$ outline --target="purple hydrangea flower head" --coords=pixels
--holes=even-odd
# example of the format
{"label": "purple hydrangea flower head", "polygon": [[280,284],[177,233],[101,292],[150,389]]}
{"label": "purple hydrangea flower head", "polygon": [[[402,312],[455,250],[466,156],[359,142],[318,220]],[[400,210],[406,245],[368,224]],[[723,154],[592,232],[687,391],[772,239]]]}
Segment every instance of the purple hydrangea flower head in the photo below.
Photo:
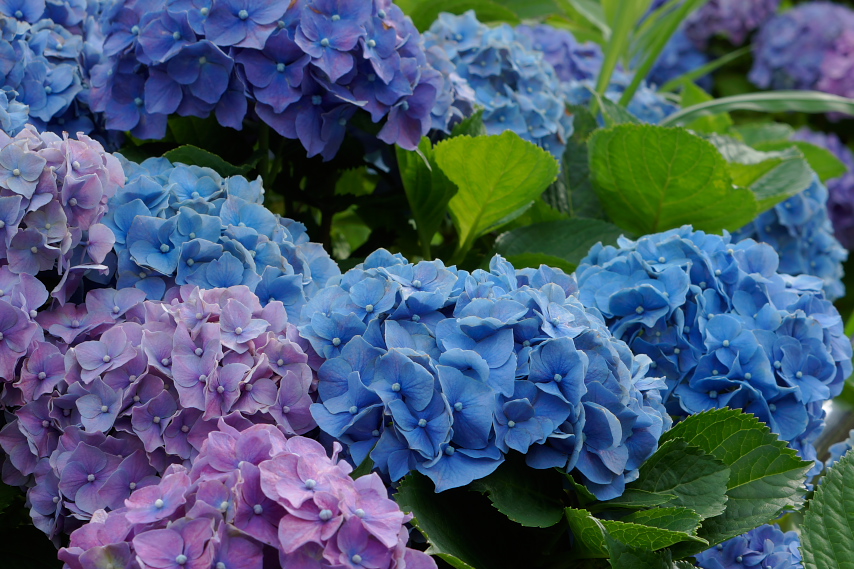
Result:
{"label": "purple hydrangea flower head", "polygon": [[728,569],[738,567],[780,569],[803,569],[799,534],[794,531],[783,532],[777,525],[766,524],[721,544],[696,556],[699,568],[708,569]]}
{"label": "purple hydrangea flower head", "polygon": [[746,238],[736,243],[726,232],[722,237],[683,227],[632,241],[621,237],[618,247],[595,245],[577,270],[581,302],[600,311],[616,337],[625,339],[634,353],[648,355],[656,372],[665,376],[668,387],[663,400],[672,414],[678,416],[726,406],[743,409],[756,415],[808,460],[816,460],[813,443],[823,427],[822,403],[838,394],[852,370],[850,360],[851,346],[843,331],[841,317],[822,291],[822,280],[805,275],[795,277],[777,272],[781,262],[772,246]]}
{"label": "purple hydrangea flower head", "polygon": [[827,208],[834,230],[835,236],[846,249],[854,248],[854,153],[846,146],[840,140],[836,135],[814,132],[805,128],[796,132],[792,139],[797,140],[802,140],[825,148],[833,153],[847,167],[847,172],[843,176],[826,181],[829,194],[827,202]]}
{"label": "purple hydrangea flower head", "polygon": [[815,175],[811,186],[799,194],[777,205],[772,209],[761,214],[752,223],[733,234],[735,242],[748,237],[772,245],[779,255],[779,271],[791,275],[813,275],[822,278],[825,296],[832,301],[844,296],[845,288],[842,282],[843,271],[842,264],[847,258],[847,252],[835,237],[833,226],[829,217],[828,190]]}
{"label": "purple hydrangea flower head", "polygon": [[[266,559],[277,559],[282,567],[327,565],[384,569],[435,569],[436,563],[426,554],[406,547],[409,535],[404,525],[409,519],[389,497],[380,477],[375,473],[353,480],[349,475],[353,467],[338,458],[337,442],[331,459],[319,442],[297,436],[287,438],[278,428],[267,424],[236,428],[220,420],[217,430],[206,436],[191,470],[179,465],[170,466],[158,484],[135,490],[121,507],[110,512],[98,511],[89,523],[72,533],[69,546],[59,552],[67,567],[82,566],[91,559],[109,558],[135,561],[140,568],[170,569],[228,567],[260,569]],[[241,460],[235,463],[234,454],[241,454]]]}
{"label": "purple hydrangea flower head", "polygon": [[[755,41],[754,56],[754,65],[748,77],[756,85],[761,88],[786,89],[816,89],[825,76],[824,63],[827,58],[832,59],[827,68],[829,87],[834,81],[834,73],[844,68],[834,54],[837,44],[844,32],[854,27],[854,11],[844,5],[820,1],[801,4],[772,18],[763,25]],[[846,40],[839,43],[843,48]]]}
{"label": "purple hydrangea flower head", "polygon": [[742,45],[747,39],[751,32],[759,28],[776,14],[781,0],[710,0],[688,17],[684,24],[685,35],[699,48],[704,49],[710,39],[716,36],[723,36],[736,45]]}
{"label": "purple hydrangea flower head", "polygon": [[[658,438],[671,423],[660,402],[661,380],[645,377],[650,359],[633,357],[624,343],[614,340],[600,318],[580,305],[574,278],[554,269],[516,270],[500,256],[493,259],[489,269],[467,273],[435,261],[412,264],[381,249],[324,289],[305,305],[300,333],[324,359],[318,370],[318,401],[310,410],[321,429],[346,444],[356,464],[369,454],[379,470],[395,481],[414,469],[430,477],[439,491],[465,485],[494,471],[510,451],[525,453],[528,464],[536,468],[558,467],[577,472],[597,497],[619,496],[640,465],[657,447]],[[605,368],[611,379],[602,383],[594,379]]]}

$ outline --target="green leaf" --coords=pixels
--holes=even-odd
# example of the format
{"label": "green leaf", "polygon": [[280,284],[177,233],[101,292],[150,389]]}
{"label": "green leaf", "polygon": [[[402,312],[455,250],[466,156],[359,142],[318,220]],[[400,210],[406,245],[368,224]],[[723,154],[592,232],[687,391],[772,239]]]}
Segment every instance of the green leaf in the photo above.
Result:
{"label": "green leaf", "polygon": [[524,526],[546,528],[557,524],[564,517],[564,507],[561,500],[562,494],[562,475],[555,470],[535,470],[525,464],[524,460],[520,455],[508,457],[495,472],[484,478],[475,481],[469,485],[471,489],[487,494],[494,507],[513,521]]}
{"label": "green leaf", "polygon": [[660,494],[671,494],[677,496],[672,500],[666,502],[666,506],[690,508],[704,519],[718,515],[725,511],[727,484],[731,473],[729,468],[720,460],[683,440],[676,439],[663,443],[652,457],[642,464],[638,479],[630,484],[628,488]]}
{"label": "green leaf", "polygon": [[[723,133],[728,131],[734,123],[728,113],[719,113],[721,114],[707,116],[696,119],[685,127],[696,132],[709,133]],[[681,102],[682,106],[690,106],[712,100],[714,99],[698,86],[692,83],[688,83],[683,86],[681,95],[682,99]]]}
{"label": "green leaf", "polygon": [[429,28],[442,12],[446,12],[458,15],[470,10],[475,10],[479,22],[505,22],[516,26],[520,21],[518,16],[510,9],[490,0],[431,0],[417,3],[408,13],[419,31],[424,32]]}
{"label": "green leaf", "polygon": [[766,123],[749,123],[735,126],[731,129],[740,136],[746,144],[753,147],[768,142],[774,142],[783,140],[787,140],[794,134],[794,130],[790,125],[783,123],[768,122]]}
{"label": "green leaf", "polygon": [[752,46],[745,46],[730,53],[716,59],[700,67],[676,77],[668,81],[658,89],[661,92],[670,92],[674,91],[680,86],[696,80],[703,77],[732,62],[752,52]]}
{"label": "green leaf", "polygon": [[607,22],[605,16],[601,3],[594,0],[558,0],[558,4],[571,14],[575,14],[579,15],[599,29],[606,38],[610,35],[611,31],[610,27]]}
{"label": "green leaf", "polygon": [[604,58],[596,84],[596,91],[603,99],[620,58],[624,56],[628,49],[632,31],[638,20],[645,12],[651,0],[602,0],[603,12],[611,30],[607,45],[604,50]]}
{"label": "green leaf", "polygon": [[803,191],[811,185],[814,173],[801,151],[793,146],[777,152],[760,152],[731,137],[713,135],[709,140],[715,145],[729,163],[729,170],[733,183],[738,186],[750,188],[757,199],[760,213],[787,199]]}
{"label": "green leaf", "polygon": [[336,259],[345,259],[349,257],[351,253],[366,243],[370,236],[371,230],[358,215],[356,206],[350,206],[348,209],[334,214],[332,223],[331,232],[333,255]]}
{"label": "green leaf", "polygon": [[367,167],[358,168],[344,171],[336,183],[335,190],[335,195],[345,195],[362,196],[371,195],[376,188],[378,181],[377,175],[369,171]]}
{"label": "green leaf", "polygon": [[677,498],[677,494],[672,494],[652,492],[629,487],[620,497],[600,503],[599,506],[610,508],[640,509],[662,505]]}
{"label": "green leaf", "polygon": [[396,151],[399,169],[405,192],[410,206],[425,259],[431,259],[429,247],[433,237],[440,227],[448,212],[448,203],[456,192],[456,187],[445,175],[436,162],[432,145],[429,139],[425,137],[421,141],[417,151],[407,151],[396,145]]}
{"label": "green leaf", "polygon": [[623,518],[619,521],[628,522],[691,534],[695,534],[703,517],[692,509],[683,507],[664,507],[662,508],[656,508],[634,512]]}
{"label": "green leaf", "polygon": [[459,241],[456,258],[463,259],[477,238],[505,223],[513,215],[542,194],[558,173],[558,163],[548,152],[522,139],[510,130],[497,136],[468,137],[464,136],[448,139],[438,144],[435,149],[435,159],[445,174],[460,189],[449,202],[451,214],[458,231]]}
{"label": "green leaf", "polygon": [[596,100],[601,111],[602,116],[607,127],[623,124],[642,124],[642,121],[636,117],[626,108],[595,92],[592,94]]}
{"label": "green leaf", "polygon": [[810,166],[820,178],[822,182],[845,175],[848,170],[844,163],[840,160],[829,150],[804,141],[794,141],[780,140],[778,141],[766,142],[755,145],[755,149],[767,152],[782,151],[794,147],[801,151]]}
{"label": "green leaf", "polygon": [[542,265],[546,265],[550,267],[559,268],[569,275],[577,269],[577,265],[568,262],[563,259],[545,254],[539,253],[521,253],[523,254],[505,256],[506,260],[512,264],[516,269],[529,268],[537,269]]}
{"label": "green leaf", "polygon": [[553,0],[494,0],[499,4],[511,10],[521,18],[525,19],[545,17],[555,13],[557,10],[557,6]]}
{"label": "green leaf", "polygon": [[484,111],[482,109],[477,111],[471,116],[464,119],[453,128],[451,133],[451,137],[454,137],[466,135],[474,137],[479,136],[484,136],[488,135],[486,128],[483,122],[483,115]]}
{"label": "green leaf", "polygon": [[254,164],[247,164],[240,166],[236,166],[231,164],[215,154],[192,145],[184,145],[162,154],[170,161],[210,168],[225,177],[239,175],[245,175],[253,169]]}
{"label": "green leaf", "polygon": [[606,535],[609,555],[609,563],[613,569],[673,569],[672,556],[670,551],[666,550],[658,552],[654,552],[634,547]]}
{"label": "green leaf", "polygon": [[733,187],[724,158],[711,143],[680,128],[666,128],[650,125],[622,125],[596,131],[590,139],[590,162],[594,186],[607,214],[617,225],[638,235],[654,233],[692,223],[696,229],[713,232],[723,229],[739,229],[754,219],[758,211],[758,205],[751,191]]}
{"label": "green leaf", "polygon": [[801,543],[804,565],[806,569],[854,569],[854,453],[849,452],[832,467],[819,485],[806,513],[802,524]]}
{"label": "green leaf", "polygon": [[[730,467],[726,509],[722,515],[704,520],[698,534],[714,545],[759,526],[777,517],[783,509],[798,507],[805,492],[803,485],[804,475],[812,466],[812,462],[801,461],[797,453],[754,416],[737,410],[725,408],[705,412],[689,417],[662,436],[661,445],[670,440],[681,439],[704,450]],[[696,549],[680,553],[691,554],[700,551]]]}
{"label": "green leaf", "polygon": [[370,456],[366,456],[366,457],[349,475],[354,479],[356,479],[371,473],[374,467],[374,462]]}
{"label": "green leaf", "polygon": [[700,117],[738,110],[747,110],[772,113],[789,111],[809,113],[821,113],[838,112],[854,116],[854,100],[824,93],[812,91],[770,91],[731,96],[717,99],[682,109],[667,117],[658,124],[662,126],[673,126],[688,123]]}
{"label": "green leaf", "polygon": [[594,219],[573,218],[536,224],[518,228],[500,235],[495,243],[496,251],[503,256],[510,257],[526,254],[541,254],[557,258],[577,267],[592,246],[599,242],[609,245],[615,244],[618,237],[624,232],[619,228],[609,223]]}

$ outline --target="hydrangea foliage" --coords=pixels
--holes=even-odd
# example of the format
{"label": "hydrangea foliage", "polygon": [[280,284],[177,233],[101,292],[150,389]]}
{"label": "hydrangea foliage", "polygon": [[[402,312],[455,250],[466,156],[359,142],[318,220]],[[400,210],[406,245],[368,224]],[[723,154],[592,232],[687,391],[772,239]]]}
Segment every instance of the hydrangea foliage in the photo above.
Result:
{"label": "hydrangea foliage", "polygon": [[299,140],[311,156],[321,154],[326,160],[334,157],[357,110],[366,109],[374,123],[386,119],[378,135],[381,140],[414,149],[431,125],[431,113],[443,78],[427,65],[416,28],[397,6],[384,0],[313,0],[248,2],[236,0],[171,0],[154,2],[131,0],[117,3],[102,18],[105,58],[92,71],[91,105],[95,110],[105,113],[108,129],[129,130],[139,138],[163,138],[169,114],[202,117],[213,115],[224,126],[241,129],[244,119],[256,116],[286,138]]}
{"label": "hydrangea foliage", "polygon": [[827,202],[827,210],[834,228],[835,236],[845,248],[850,250],[854,245],[854,154],[836,135],[814,132],[804,128],[795,133],[793,140],[802,140],[830,150],[846,167],[848,171],[843,176],[826,181],[829,194]]}
{"label": "hydrangea foliage", "polygon": [[139,165],[123,160],[127,178],[126,186],[109,202],[109,213],[103,222],[116,233],[117,288],[133,287],[144,291],[149,299],[159,300],[174,286],[193,285],[206,289],[245,285],[258,294],[264,304],[272,300],[283,301],[293,321],[297,319],[305,299],[325,284],[327,278],[340,273],[337,266],[319,244],[309,242],[303,224],[274,215],[262,205],[264,192],[260,178],[251,182],[241,176],[223,178],[211,169],[171,162],[164,158],[153,158]]}
{"label": "hydrangea foliage", "polygon": [[800,537],[796,531],[783,532],[777,525],[766,524],[747,533],[729,540],[711,549],[696,556],[699,566],[703,569],[738,569],[745,568],[768,569],[803,569],[802,558],[800,550]]}
{"label": "hydrangea foliage", "polygon": [[[64,303],[85,274],[97,271],[108,273],[108,267],[103,264],[114,244],[114,236],[111,230],[101,222],[107,210],[107,203],[123,186],[124,176],[120,162],[97,142],[82,134],[75,140],[48,132],[40,133],[30,126],[12,138],[0,131],[0,253],[0,266],[13,275],[38,275],[59,282],[52,294]],[[27,309],[37,309],[43,301]],[[0,286],[0,289],[10,290],[12,286]]]}
{"label": "hydrangea foliage", "polygon": [[409,519],[389,497],[377,473],[352,480],[350,465],[337,459],[337,449],[330,458],[319,442],[298,436],[287,439],[277,428],[267,425],[257,425],[241,430],[220,421],[219,430],[208,435],[192,468],[171,465],[159,483],[135,490],[120,508],[108,513],[100,510],[88,525],[72,533],[70,545],[58,554],[69,569],[113,561],[128,569],[232,568],[261,569],[271,557],[279,567],[333,567],[389,569],[435,569],[436,564],[427,554],[406,547],[409,533],[403,524]]}
{"label": "hydrangea foliage", "polygon": [[727,406],[753,413],[809,460],[816,460],[813,442],[823,427],[822,403],[840,393],[845,380],[851,373],[852,346],[844,334],[841,317],[821,291],[821,280],[808,276],[791,277],[777,272],[780,261],[772,246],[746,239],[734,244],[729,235],[711,235],[685,227],[631,241],[622,237],[618,247],[595,245],[577,271],[581,302],[600,311],[616,337],[626,341],[635,354],[646,354],[652,359],[655,372],[665,375],[668,387],[665,402],[673,414],[693,414],[709,409]]}
{"label": "hydrangea foliage", "polygon": [[0,275],[12,304],[0,300],[1,322],[15,324],[3,329],[0,354],[8,364],[9,350],[25,350],[19,373],[4,375],[3,404],[15,416],[0,432],[0,444],[7,454],[2,477],[7,484],[29,485],[28,496],[34,523],[50,536],[69,532],[100,509],[119,508],[134,489],[155,484],[169,465],[195,459],[208,432],[220,429],[218,420],[242,429],[256,422],[275,425],[287,434],[303,434],[315,426],[309,410],[314,381],[302,341],[280,301],[270,301],[264,306],[246,286],[207,290],[183,286],[169,302],[144,301],[145,292],[134,288],[92,290],[80,306],[70,303],[38,313],[34,321],[17,306],[36,295],[37,306],[48,296],[43,286],[40,292],[27,275],[16,278],[3,266]]}
{"label": "hydrangea foliage", "polygon": [[575,278],[551,268],[516,270],[499,256],[492,260],[489,271],[466,272],[443,266],[440,261],[412,263],[380,249],[306,304],[301,333],[325,361],[318,370],[320,402],[312,406],[312,415],[323,430],[345,443],[357,464],[369,454],[378,468],[395,481],[414,469],[432,478],[438,491],[463,485],[492,473],[511,449],[525,454],[528,464],[535,468],[557,467],[578,473],[594,494],[604,499],[622,494],[625,484],[637,476],[639,465],[655,451],[659,437],[671,424],[660,401],[661,379],[647,377],[648,357],[633,357],[624,343],[612,337],[597,313],[585,310],[577,298]]}
{"label": "hydrangea foliage", "polygon": [[758,216],[755,221],[733,234],[733,240],[752,238],[772,245],[779,255],[779,272],[791,275],[815,275],[823,280],[825,297],[833,301],[845,295],[845,288],[842,282],[843,271],[842,262],[847,259],[848,254],[835,237],[828,210],[828,190],[815,175],[810,187]]}

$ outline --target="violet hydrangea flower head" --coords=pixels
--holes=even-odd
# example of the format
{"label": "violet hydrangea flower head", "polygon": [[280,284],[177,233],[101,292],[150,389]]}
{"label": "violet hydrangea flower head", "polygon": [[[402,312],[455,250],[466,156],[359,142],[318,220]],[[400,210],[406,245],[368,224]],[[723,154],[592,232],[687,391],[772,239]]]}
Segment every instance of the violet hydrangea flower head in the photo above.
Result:
{"label": "violet hydrangea flower head", "polygon": [[386,488],[376,473],[353,480],[349,475],[353,467],[338,458],[339,444],[330,458],[318,442],[298,436],[287,438],[272,424],[235,428],[220,420],[217,430],[206,436],[192,469],[172,465],[158,484],[134,491],[121,507],[108,513],[100,510],[88,524],[73,533],[69,545],[58,553],[68,569],[105,557],[122,560],[126,567],[169,569],[239,567],[247,569],[261,569],[265,559],[277,559],[281,567],[369,567],[380,569],[435,569],[436,563],[426,554],[407,547],[409,534],[404,524],[411,519],[388,496]]}
{"label": "violet hydrangea flower head", "polygon": [[851,370],[851,346],[844,334],[841,316],[823,294],[821,280],[805,275],[794,277],[777,272],[780,260],[772,246],[747,239],[734,243],[729,235],[710,235],[687,226],[632,241],[621,237],[618,247],[595,245],[577,270],[581,302],[600,311],[616,337],[625,340],[634,353],[650,356],[655,372],[666,377],[665,403],[673,415],[685,415],[725,406],[744,409],[758,417],[808,460],[816,460],[814,442],[823,427],[823,402],[839,394]]}
{"label": "violet hydrangea flower head", "polygon": [[[4,381],[3,403],[16,417],[0,430],[0,445],[8,454],[2,473],[6,483],[31,486],[32,516],[37,526],[50,536],[71,532],[81,521],[90,519],[97,510],[120,508],[135,489],[156,484],[169,465],[193,462],[209,432],[218,430],[219,421],[242,429],[258,422],[270,425],[289,435],[306,433],[316,427],[310,413],[316,381],[308,362],[310,349],[289,321],[283,302],[271,300],[264,305],[246,286],[207,290],[187,285],[171,292],[169,302],[145,301],[145,292],[136,288],[92,290],[80,306],[69,303],[30,315],[26,308],[43,304],[48,296],[46,289],[27,274],[17,275],[0,266],[0,334],[0,376]],[[152,499],[172,500],[165,493]],[[147,490],[142,497],[160,490]]]}
{"label": "violet hydrangea flower head", "polygon": [[[459,16],[443,13],[424,35],[424,46],[429,53],[438,49],[444,52],[453,67],[437,66],[445,75],[446,90],[451,85],[460,101],[456,106],[468,103],[467,97],[471,92],[457,86],[461,78],[475,94],[475,105],[484,108],[483,120],[488,132],[494,135],[510,129],[525,139],[535,143],[557,156],[561,156],[567,140],[572,135],[572,117],[566,111],[559,80],[552,65],[538,52],[531,48],[529,37],[507,25],[491,28],[479,22],[473,10]],[[446,112],[440,112],[434,128],[449,132],[454,117]]]}
{"label": "violet hydrangea flower head", "polygon": [[771,569],[803,569],[802,556],[800,549],[800,539],[798,533],[794,531],[783,532],[777,525],[766,524],[725,542],[696,556],[698,566],[704,569],[766,568]]}
{"label": "violet hydrangea flower head", "polygon": [[829,196],[827,187],[815,176],[810,187],[758,216],[753,222],[733,234],[734,241],[750,238],[772,245],[780,257],[779,272],[791,275],[813,275],[822,279],[825,295],[831,302],[845,295],[845,288],[842,282],[843,271],[842,264],[848,257],[848,253],[834,235],[834,230],[829,215],[828,200]]}
{"label": "violet hydrangea flower head", "polygon": [[461,486],[494,472],[509,451],[523,453],[532,468],[558,467],[577,473],[594,494],[605,499],[620,495],[643,461],[655,451],[659,436],[671,423],[659,399],[663,381],[646,376],[649,358],[632,356],[625,344],[613,338],[597,314],[585,310],[577,299],[575,279],[556,269],[516,270],[505,260],[495,256],[489,269],[466,273],[437,261],[412,263],[381,249],[319,293],[305,307],[300,331],[324,361],[318,370],[318,402],[311,411],[321,429],[346,444],[355,463],[360,463],[369,454],[382,473],[395,481],[414,469],[432,478],[438,491]]}
{"label": "violet hydrangea flower head", "polygon": [[147,160],[139,165],[122,160],[128,175],[128,183],[109,203],[109,212],[104,221],[116,236],[117,278],[118,288],[134,287],[144,291],[149,299],[160,300],[173,287],[187,285],[211,288],[245,285],[258,294],[262,303],[277,299],[285,304],[292,320],[297,319],[304,303],[331,277],[339,273],[337,266],[319,244],[309,242],[303,225],[275,215],[262,206],[264,191],[260,177],[252,182],[239,175],[224,179],[211,169],[171,162],[160,158]]}
{"label": "violet hydrangea flower head", "polygon": [[[803,3],[774,17],[763,25],[755,41],[754,56],[754,65],[748,76],[751,81],[760,88],[785,89],[816,89],[824,76],[823,66],[825,60],[833,54],[837,42],[845,31],[854,28],[854,10],[840,4],[821,1]],[[829,64],[833,69],[840,66]]]}
{"label": "violet hydrangea flower head", "polygon": [[828,180],[827,185],[828,193],[827,208],[834,230],[835,236],[846,249],[854,248],[854,153],[835,135],[831,133],[819,133],[805,128],[796,132],[792,139],[805,141],[827,149],[833,153],[846,166],[847,171],[843,176]]}
{"label": "violet hydrangea flower head", "polygon": [[716,36],[723,36],[735,45],[742,45],[753,31],[760,28],[763,24],[775,15],[780,4],[780,0],[710,0],[693,13],[685,20],[684,27],[685,34],[699,48],[705,48],[709,40]]}

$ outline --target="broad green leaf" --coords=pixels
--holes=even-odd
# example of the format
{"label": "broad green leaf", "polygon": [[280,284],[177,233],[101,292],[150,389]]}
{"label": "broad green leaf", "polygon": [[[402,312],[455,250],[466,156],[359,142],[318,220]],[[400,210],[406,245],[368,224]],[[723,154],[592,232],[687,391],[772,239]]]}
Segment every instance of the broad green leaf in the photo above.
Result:
{"label": "broad green leaf", "polygon": [[713,135],[709,140],[717,147],[729,164],[729,170],[733,183],[740,187],[751,188],[758,202],[760,213],[787,199],[807,189],[812,184],[814,172],[799,149],[792,146],[781,151],[769,152],[758,151],[731,137]]}
{"label": "broad green leaf", "polygon": [[[696,119],[686,126],[689,130],[704,133],[723,133],[728,131],[734,123],[728,113],[722,113],[720,114],[707,116]],[[681,106],[690,106],[714,99],[698,86],[692,83],[688,83],[683,86],[681,95],[682,99]]]}
{"label": "broad green leaf", "polygon": [[562,7],[572,15],[579,15],[600,30],[606,40],[610,36],[611,30],[607,22],[601,3],[594,0],[557,0],[558,5]]}
{"label": "broad green leaf", "polygon": [[730,470],[723,462],[707,453],[697,446],[690,445],[686,441],[677,439],[664,442],[654,455],[642,464],[638,479],[630,484],[631,489],[663,494],[672,494],[677,497],[666,503],[665,506],[690,508],[703,518],[707,518],[719,515],[725,510],[727,485],[730,475]]}
{"label": "broad green leaf", "polygon": [[506,260],[512,264],[516,269],[529,268],[538,269],[541,265],[545,265],[555,268],[559,268],[569,275],[576,270],[577,265],[568,262],[563,259],[549,255],[540,253],[521,253],[523,254],[505,256]]}
{"label": "broad green leaf", "polygon": [[356,479],[371,473],[374,467],[374,462],[370,456],[366,456],[366,457],[349,475],[354,479]]}
{"label": "broad green leaf", "polygon": [[497,3],[511,10],[521,18],[525,19],[546,17],[557,12],[557,7],[554,0],[493,0]]}
{"label": "broad green leaf", "polygon": [[424,32],[436,21],[440,13],[445,12],[459,15],[469,10],[475,10],[478,20],[485,23],[490,22],[504,22],[515,25],[519,23],[519,18],[513,11],[491,0],[430,0],[416,3],[408,13],[419,31]]}
{"label": "broad green leaf", "polygon": [[520,457],[509,457],[494,473],[470,484],[471,489],[487,494],[494,507],[513,521],[527,527],[550,527],[558,523],[564,517],[564,506],[561,500],[562,494],[562,475],[555,470],[535,470],[525,464],[524,460]]}
{"label": "broad green leaf", "polygon": [[854,569],[854,453],[848,452],[828,472],[817,489],[804,518],[801,535],[801,547],[805,569]]}
{"label": "broad green leaf", "polygon": [[548,152],[522,139],[513,132],[508,131],[496,136],[483,136],[477,137],[461,136],[443,141],[435,147],[435,160],[444,173],[459,189],[448,204],[458,232],[459,242],[456,257],[462,259],[478,237],[496,228],[514,214],[541,195],[558,174],[558,163]]}
{"label": "broad green leaf", "polygon": [[764,123],[750,123],[734,126],[732,130],[748,145],[754,147],[763,143],[787,140],[794,134],[794,130],[790,125],[783,123],[768,122]]}
{"label": "broad green leaf", "polygon": [[759,150],[767,152],[783,151],[789,148],[794,147],[801,151],[810,166],[823,182],[835,178],[843,176],[848,170],[844,163],[840,160],[829,150],[804,141],[791,141],[782,140],[774,142],[767,142],[758,144],[753,147]]}
{"label": "broad green leaf", "polygon": [[640,509],[662,505],[671,501],[677,498],[677,494],[672,494],[652,492],[629,487],[620,497],[597,504],[597,508],[604,509],[609,508]]}
{"label": "broad green leaf", "polygon": [[431,259],[429,246],[433,237],[440,227],[448,212],[448,203],[456,192],[456,188],[437,165],[432,144],[426,137],[421,140],[417,151],[408,151],[396,146],[396,151],[399,169],[404,188],[412,213],[422,250],[425,259]]}
{"label": "broad green leaf", "polygon": [[715,232],[725,229],[736,230],[751,222],[758,213],[758,204],[751,191],[733,187],[724,158],[711,143],[680,128],[667,128],[650,125],[622,125],[596,131],[590,139],[590,161],[593,183],[606,212],[617,225],[636,234],[650,234],[689,224],[700,230]]}
{"label": "broad green leaf", "polygon": [[753,48],[750,46],[746,46],[716,59],[698,68],[676,77],[668,81],[657,90],[660,92],[671,92],[676,90],[679,86],[696,80],[703,77],[732,62],[750,53]]}
{"label": "broad green leaf", "polygon": [[606,97],[594,92],[593,94],[597,102],[606,126],[610,127],[622,124],[640,124],[643,123],[626,108],[617,103],[612,101]]}
{"label": "broad green leaf", "polygon": [[672,556],[669,550],[657,552],[650,551],[635,547],[616,539],[606,533],[606,540],[608,548],[609,558],[609,563],[613,569],[673,569]]}
{"label": "broad green leaf", "polygon": [[333,255],[337,259],[345,259],[349,257],[351,253],[366,243],[370,236],[371,230],[359,216],[356,212],[357,208],[352,206],[345,211],[337,212],[333,217],[331,231]]}
{"label": "broad green leaf", "polygon": [[371,195],[376,188],[378,180],[378,176],[369,171],[367,167],[358,168],[344,171],[336,183],[335,192],[336,195],[347,195],[360,196]]}
{"label": "broad green leaf", "polygon": [[500,235],[495,243],[496,251],[506,257],[528,254],[542,254],[558,258],[575,266],[586,256],[590,248],[598,242],[602,242],[607,245],[616,243],[617,238],[624,232],[619,228],[609,223],[594,219],[573,218],[536,224],[518,228]]}
{"label": "broad green leaf", "polygon": [[[812,466],[811,462],[802,461],[794,450],[790,448],[753,415],[726,408],[693,415],[662,435],[661,444],[671,440],[682,439],[689,444],[697,446],[720,460],[730,468],[725,513],[705,520],[698,534],[714,545],[759,526],[777,517],[783,509],[798,507],[805,492],[803,485],[804,475]],[[680,553],[691,554],[700,550],[687,551],[680,548]]]}
{"label": "broad green leaf", "polygon": [[464,119],[453,128],[451,133],[451,137],[466,135],[474,137],[479,136],[485,136],[488,134],[485,126],[483,122],[483,110],[479,110],[472,115]]}
{"label": "broad green leaf", "polygon": [[700,117],[737,110],[748,110],[771,113],[788,111],[810,113],[824,113],[835,112],[854,115],[854,100],[824,93],[812,91],[770,91],[731,96],[717,99],[682,109],[661,121],[660,126],[674,126],[688,123]]}
{"label": "broad green leaf", "polygon": [[184,145],[162,154],[170,161],[210,168],[225,177],[239,175],[244,175],[253,169],[253,165],[249,164],[238,166],[231,164],[215,154],[192,145]]}
{"label": "broad green leaf", "polygon": [[695,534],[703,517],[692,509],[684,507],[662,507],[634,512],[623,518],[619,521],[628,522],[691,534]]}

